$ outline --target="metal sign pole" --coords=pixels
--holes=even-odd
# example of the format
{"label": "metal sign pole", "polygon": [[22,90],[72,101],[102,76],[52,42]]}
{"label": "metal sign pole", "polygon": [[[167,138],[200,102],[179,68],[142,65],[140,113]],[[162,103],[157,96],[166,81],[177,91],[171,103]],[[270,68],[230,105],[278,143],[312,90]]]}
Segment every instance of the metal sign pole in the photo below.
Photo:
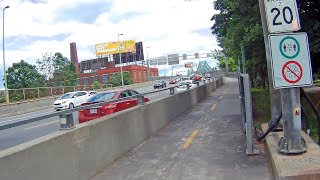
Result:
{"label": "metal sign pole", "polygon": [[262,24],[263,30],[265,47],[267,64],[268,73],[269,85],[269,89],[271,110],[271,121],[276,122],[277,117],[281,114],[281,105],[280,90],[274,89],[273,87],[272,78],[271,59],[270,52],[269,41],[268,36],[269,34],[267,26],[266,14],[265,11],[264,4],[263,0],[259,0],[260,13],[261,17]]}
{"label": "metal sign pole", "polygon": [[286,89],[281,89],[282,107],[282,117],[284,121],[284,135],[280,140],[278,144],[278,148],[279,152],[286,154],[297,154],[302,153],[307,151],[307,146],[305,141],[301,134],[301,112],[300,97],[300,93],[299,88],[288,88]]}

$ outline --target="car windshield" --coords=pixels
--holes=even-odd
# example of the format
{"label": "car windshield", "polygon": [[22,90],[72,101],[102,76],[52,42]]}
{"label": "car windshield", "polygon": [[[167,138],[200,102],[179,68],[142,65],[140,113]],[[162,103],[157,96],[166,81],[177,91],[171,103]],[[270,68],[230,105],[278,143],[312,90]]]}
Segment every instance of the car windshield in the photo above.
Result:
{"label": "car windshield", "polygon": [[157,80],[156,83],[162,83],[162,81],[161,80]]}
{"label": "car windshield", "polygon": [[63,95],[58,99],[68,99],[75,93],[68,93]]}
{"label": "car windshield", "polygon": [[95,102],[106,101],[114,98],[114,97],[116,93],[114,92],[107,92],[103,93],[100,93],[93,96],[89,99],[88,98],[87,102]]}
{"label": "car windshield", "polygon": [[191,84],[191,82],[189,81],[182,81],[184,82],[180,82],[179,85],[180,86]]}

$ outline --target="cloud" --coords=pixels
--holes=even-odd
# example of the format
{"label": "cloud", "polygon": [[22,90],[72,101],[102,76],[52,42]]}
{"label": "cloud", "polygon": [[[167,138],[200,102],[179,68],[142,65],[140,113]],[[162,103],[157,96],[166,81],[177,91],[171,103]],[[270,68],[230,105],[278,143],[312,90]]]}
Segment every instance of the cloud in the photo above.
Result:
{"label": "cloud", "polygon": [[[11,66],[13,62],[18,62],[23,59],[32,64],[46,52],[60,52],[65,56],[69,58],[69,44],[76,41],[78,49],[78,56],[80,60],[95,58],[94,44],[105,42],[117,41],[117,35],[123,33],[122,39],[133,39],[137,41],[142,41],[145,47],[149,46],[149,57],[155,57],[170,53],[185,53],[192,54],[195,52],[207,52],[219,48],[215,38],[209,30],[213,23],[209,20],[215,12],[211,0],[183,1],[185,0],[76,0],[5,0],[0,3],[1,8],[10,5],[10,8],[5,10],[5,31],[6,53],[6,67]],[[2,25],[2,17],[0,21]],[[0,31],[2,35],[2,27]]]}

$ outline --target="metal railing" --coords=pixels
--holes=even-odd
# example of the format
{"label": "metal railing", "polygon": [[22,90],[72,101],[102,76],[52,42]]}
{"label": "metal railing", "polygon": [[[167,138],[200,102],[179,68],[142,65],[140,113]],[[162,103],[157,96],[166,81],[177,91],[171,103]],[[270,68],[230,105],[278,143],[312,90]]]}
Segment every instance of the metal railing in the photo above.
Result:
{"label": "metal railing", "polygon": [[[58,96],[66,93],[69,92],[81,90],[87,91],[90,90],[94,90],[108,88],[112,88],[112,84],[100,84],[98,85],[87,85],[71,86],[67,86],[47,87],[27,88],[15,89],[8,89],[9,95],[9,102],[20,101],[28,100],[54,96]],[[1,100],[2,98],[4,103],[5,101],[4,93],[0,93],[0,98]]]}
{"label": "metal railing", "polygon": [[251,89],[251,88],[249,76],[250,75],[246,74],[239,73],[238,80],[239,84],[239,88],[241,105],[241,113],[243,117],[242,119],[243,125],[243,129],[246,135],[246,147],[247,145],[246,154],[248,155],[252,155],[259,154],[259,150],[254,148],[253,139],[253,131],[252,133],[253,127],[252,104]]}
{"label": "metal railing", "polygon": [[[320,145],[320,113],[317,108],[315,104],[313,103],[311,99],[306,93],[302,87],[300,87],[300,99],[305,98],[305,99],[311,108],[313,112],[314,113],[315,113],[317,121],[317,135],[318,137],[317,144]],[[301,119],[303,124],[304,122],[305,124],[305,132],[310,136],[311,136],[310,123],[310,119],[311,119],[307,113],[306,114],[305,107],[306,109],[305,105],[304,107],[301,106],[302,115],[303,115]]]}
{"label": "metal railing", "polygon": [[[110,100],[84,106],[76,107],[74,108],[56,112],[49,112],[46,114],[40,115],[35,117],[23,119],[18,121],[6,123],[2,123],[2,125],[0,125],[0,131],[3,130],[30,123],[43,120],[45,119],[59,116],[60,120],[60,129],[71,129],[75,127],[76,118],[76,113],[81,110],[88,109],[99,106],[104,105],[109,103],[113,103],[121,101],[128,99],[137,98],[138,104],[139,105],[143,105],[145,104],[144,99],[145,96],[151,94],[169,90],[169,95],[174,95],[175,93],[175,88],[179,86],[177,85],[175,86],[174,86],[157,90],[154,90],[150,92],[144,93],[134,96],[123,98],[122,98],[115,100]],[[220,76],[215,78],[215,80],[218,80],[222,78],[222,76]],[[200,86],[199,82],[196,86]]]}

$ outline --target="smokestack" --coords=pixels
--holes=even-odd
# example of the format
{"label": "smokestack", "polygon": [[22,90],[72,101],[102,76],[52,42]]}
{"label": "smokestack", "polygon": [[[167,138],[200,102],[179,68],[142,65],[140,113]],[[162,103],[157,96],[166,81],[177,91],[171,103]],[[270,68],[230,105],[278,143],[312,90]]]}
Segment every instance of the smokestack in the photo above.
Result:
{"label": "smokestack", "polygon": [[77,51],[76,44],[77,43],[73,42],[71,43],[70,44],[70,56],[71,62],[73,62],[76,68],[76,74],[79,74],[79,69],[78,60]]}

